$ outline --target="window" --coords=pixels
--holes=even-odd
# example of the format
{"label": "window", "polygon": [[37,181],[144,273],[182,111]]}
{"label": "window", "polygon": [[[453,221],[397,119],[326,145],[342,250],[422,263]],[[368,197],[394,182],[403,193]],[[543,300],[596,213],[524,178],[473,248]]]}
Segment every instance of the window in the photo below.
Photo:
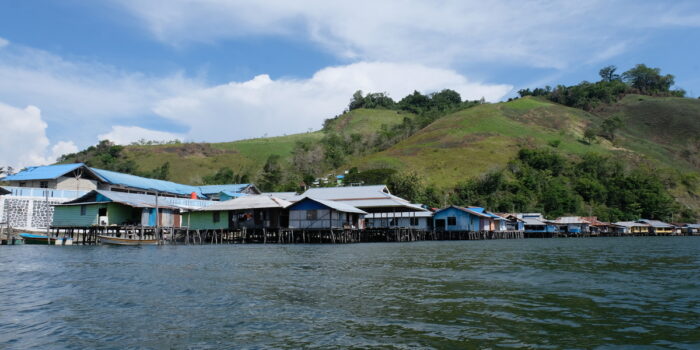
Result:
{"label": "window", "polygon": [[419,224],[419,218],[412,217],[411,219],[410,217],[410,225],[413,226],[418,226]]}
{"label": "window", "polygon": [[85,216],[87,211],[87,206],[85,205],[81,205],[80,208],[80,214],[81,216]]}
{"label": "window", "polygon": [[213,212],[213,222],[216,223],[220,222],[220,212]]}
{"label": "window", "polygon": [[308,220],[312,221],[317,220],[317,210],[307,210],[306,213],[306,220]]}
{"label": "window", "polygon": [[40,181],[40,186],[38,187],[43,188],[48,188],[48,181]]}
{"label": "window", "polygon": [[389,223],[389,226],[398,226],[398,219],[396,218],[392,218]]}
{"label": "window", "polygon": [[26,187],[26,182],[19,182],[19,187]]}
{"label": "window", "polygon": [[98,212],[98,216],[107,216],[107,208],[99,208]]}
{"label": "window", "polygon": [[449,226],[453,226],[456,225],[456,217],[448,217],[447,219],[447,223]]}

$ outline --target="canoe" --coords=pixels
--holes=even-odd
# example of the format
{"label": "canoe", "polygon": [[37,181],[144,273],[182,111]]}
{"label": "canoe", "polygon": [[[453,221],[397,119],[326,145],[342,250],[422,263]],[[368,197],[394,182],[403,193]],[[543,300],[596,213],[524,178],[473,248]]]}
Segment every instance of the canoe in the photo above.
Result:
{"label": "canoe", "polygon": [[157,245],[159,240],[153,239],[143,239],[121,238],[106,236],[98,235],[101,244],[114,245],[132,246],[145,245]]}
{"label": "canoe", "polygon": [[51,238],[49,239],[47,235],[40,234],[24,233],[20,233],[19,236],[23,239],[25,244],[45,244],[43,245],[49,244],[49,240],[50,240],[50,244],[55,244],[55,238]]}

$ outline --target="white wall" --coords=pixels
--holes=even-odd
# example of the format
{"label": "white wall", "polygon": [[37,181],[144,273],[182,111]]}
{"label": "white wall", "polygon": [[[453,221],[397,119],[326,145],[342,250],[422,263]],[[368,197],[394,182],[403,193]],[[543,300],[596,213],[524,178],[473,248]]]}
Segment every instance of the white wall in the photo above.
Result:
{"label": "white wall", "polygon": [[88,179],[77,179],[77,180],[73,177],[58,177],[55,189],[73,190],[88,191],[97,189],[97,181]]}

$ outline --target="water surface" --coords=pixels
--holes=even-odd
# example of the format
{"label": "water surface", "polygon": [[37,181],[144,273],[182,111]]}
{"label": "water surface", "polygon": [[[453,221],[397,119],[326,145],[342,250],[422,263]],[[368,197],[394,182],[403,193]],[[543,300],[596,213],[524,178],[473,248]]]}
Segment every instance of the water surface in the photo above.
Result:
{"label": "water surface", "polygon": [[333,245],[244,245],[132,247],[68,247],[26,246],[0,247],[0,348],[112,349],[135,348],[169,349],[248,348],[520,348],[700,348],[700,237],[637,238],[547,239]]}

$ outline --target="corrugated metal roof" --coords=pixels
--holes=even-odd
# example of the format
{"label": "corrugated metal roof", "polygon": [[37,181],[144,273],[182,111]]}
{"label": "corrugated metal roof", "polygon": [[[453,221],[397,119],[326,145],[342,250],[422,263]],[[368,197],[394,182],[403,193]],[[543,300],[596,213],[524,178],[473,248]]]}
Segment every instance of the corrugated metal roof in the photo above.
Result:
{"label": "corrugated metal roof", "polygon": [[644,223],[643,223],[631,221],[621,221],[613,223],[613,225],[625,227],[646,227],[650,226]]}
{"label": "corrugated metal roof", "polygon": [[560,217],[553,221],[554,223],[559,224],[589,224],[589,222],[578,216],[567,216],[563,217]]}
{"label": "corrugated metal roof", "polygon": [[22,171],[16,174],[7,176],[1,180],[5,181],[16,181],[39,180],[44,180],[55,179],[75,170],[85,165],[82,163],[74,163],[72,164],[64,164],[44,166],[29,167]]}
{"label": "corrugated metal roof", "polygon": [[404,199],[389,193],[388,188],[384,185],[375,185],[371,186],[353,186],[341,187],[313,188],[308,190],[301,195],[299,199],[306,197],[310,197],[325,200],[330,200],[342,203],[351,206],[359,208],[401,207],[408,208],[419,211],[428,211],[419,205],[413,204]]}
{"label": "corrugated metal roof", "polygon": [[387,212],[389,213],[371,213],[366,215],[365,217],[370,219],[391,218],[411,218],[415,217],[417,218],[424,217],[428,217],[428,218],[433,216],[433,212],[401,212],[393,213]]}
{"label": "corrugated metal roof", "polygon": [[302,194],[303,197],[311,197],[324,200],[338,200],[361,199],[389,198],[390,194],[388,188],[384,185],[373,185],[371,186],[357,186],[335,187],[331,187],[311,188]]}
{"label": "corrugated metal roof", "polygon": [[349,205],[339,202],[335,201],[318,199],[309,197],[305,197],[297,202],[289,206],[288,209],[293,210],[292,208],[298,203],[301,203],[303,200],[308,199],[324,205],[325,206],[338,211],[345,212],[363,214],[367,214],[366,212],[353,206]]}
{"label": "corrugated metal roof", "polygon": [[90,168],[107,182],[113,185],[118,185],[146,190],[171,193],[181,195],[188,195],[192,193],[201,194],[199,187],[174,183],[169,181],[153,179],[127,174],[95,168]]}
{"label": "corrugated metal roof", "polygon": [[[56,206],[67,205],[73,205],[85,203],[93,203],[97,200],[93,198],[98,194],[108,199],[112,202],[120,203],[126,205],[137,208],[156,208],[156,199],[155,195],[139,194],[114,191],[94,190],[74,200],[59,204]],[[158,196],[158,207],[163,208],[168,208],[189,209],[205,207],[217,203],[212,201],[195,200],[183,198],[164,197]]]}
{"label": "corrugated metal roof", "polygon": [[226,192],[239,193],[244,190],[252,184],[223,184],[221,185],[211,185],[199,186],[199,192],[205,195],[217,194],[222,192]]}
{"label": "corrugated metal roof", "polygon": [[683,226],[690,228],[700,229],[700,224],[686,224]]}
{"label": "corrugated metal roof", "polygon": [[302,198],[300,195],[295,192],[264,192],[263,195],[266,195],[283,199],[289,201],[293,202],[298,200]]}
{"label": "corrugated metal roof", "polygon": [[276,208],[285,208],[292,204],[292,203],[282,199],[265,195],[249,195],[247,196],[241,197],[225,201],[218,202],[202,209],[204,211],[217,211],[240,210],[253,209]]}
{"label": "corrugated metal roof", "polygon": [[525,217],[521,219],[524,223],[524,225],[537,225],[544,226],[548,225],[547,223],[543,221],[533,217]]}
{"label": "corrugated metal roof", "polygon": [[648,224],[650,226],[658,228],[666,228],[675,227],[672,225],[661,221],[655,220],[646,219],[642,219],[637,221],[640,222]]}

